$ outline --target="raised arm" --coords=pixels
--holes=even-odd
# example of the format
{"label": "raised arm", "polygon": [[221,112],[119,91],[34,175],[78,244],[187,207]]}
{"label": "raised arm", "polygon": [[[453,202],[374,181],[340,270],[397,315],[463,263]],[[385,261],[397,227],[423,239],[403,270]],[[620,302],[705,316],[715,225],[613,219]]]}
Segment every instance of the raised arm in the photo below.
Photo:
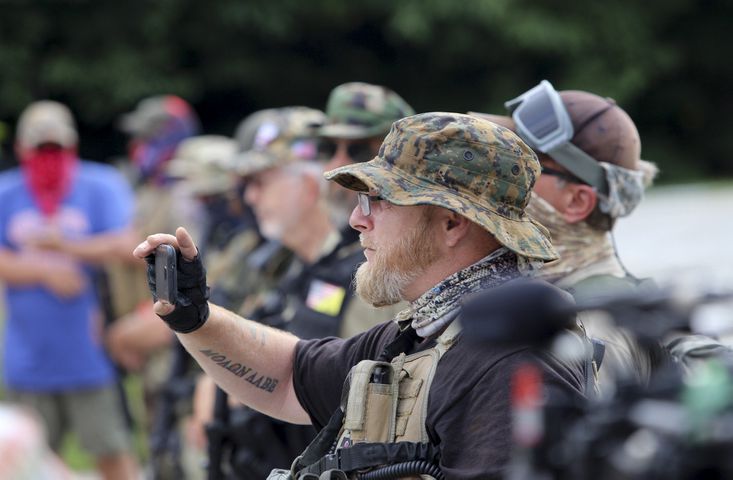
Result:
{"label": "raised arm", "polygon": [[[306,424],[310,423],[309,417],[297,399],[292,382],[292,370],[297,338],[291,334],[247,320],[211,303],[208,320],[200,327],[189,333],[175,332],[181,342],[207,373],[227,392],[249,406],[268,415],[293,423]],[[168,243],[179,249],[184,261],[192,262],[197,254],[197,249],[187,231],[180,227],[175,235],[161,234],[151,235],[133,251],[137,258],[146,258],[159,244]],[[156,313],[164,317],[173,313],[176,306],[158,301],[154,306]]]}

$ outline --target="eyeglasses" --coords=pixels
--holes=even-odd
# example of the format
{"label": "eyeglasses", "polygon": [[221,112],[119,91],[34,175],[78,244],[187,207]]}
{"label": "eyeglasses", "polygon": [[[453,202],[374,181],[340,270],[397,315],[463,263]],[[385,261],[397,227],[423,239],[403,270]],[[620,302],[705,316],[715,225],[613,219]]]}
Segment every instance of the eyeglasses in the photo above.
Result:
{"label": "eyeglasses", "polygon": [[381,201],[385,199],[381,196],[375,195],[370,195],[364,192],[358,192],[358,205],[363,216],[371,216],[371,203],[377,201]]}
{"label": "eyeglasses", "polygon": [[514,99],[505,103],[505,107],[509,110],[515,123],[518,135],[534,149],[546,154],[566,168],[581,181],[596,188],[601,193],[607,193],[608,188],[604,170],[596,160],[571,143],[574,131],[570,117],[559,94],[547,80],[543,80],[540,84]]}
{"label": "eyeglasses", "polygon": [[320,156],[329,159],[333,157],[338,150],[340,144],[344,144],[348,155],[355,163],[362,163],[371,160],[377,153],[368,142],[358,141],[344,140],[340,142],[335,142],[331,140],[323,139],[319,142],[318,151]]}
{"label": "eyeglasses", "polygon": [[582,183],[582,181],[576,177],[569,173],[554,169],[543,166],[541,168],[541,174],[555,177],[571,183]]}

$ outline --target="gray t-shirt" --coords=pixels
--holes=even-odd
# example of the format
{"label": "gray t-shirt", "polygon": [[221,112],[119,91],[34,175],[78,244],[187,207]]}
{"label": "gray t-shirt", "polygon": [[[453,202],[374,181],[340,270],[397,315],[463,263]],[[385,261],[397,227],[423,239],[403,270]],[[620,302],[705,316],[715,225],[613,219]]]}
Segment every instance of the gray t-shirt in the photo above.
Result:
{"label": "gray t-shirt", "polygon": [[[441,467],[447,479],[479,479],[502,478],[509,460],[512,442],[511,399],[511,384],[513,372],[526,361],[538,365],[542,372],[547,396],[553,398],[562,397],[582,401],[584,385],[584,366],[579,362],[575,364],[564,364],[545,354],[539,354],[526,347],[507,347],[477,348],[459,340],[440,360],[430,391],[426,424],[428,435],[441,452]],[[340,403],[342,386],[350,368],[363,359],[376,359],[387,344],[393,340],[399,331],[395,322],[386,322],[350,339],[331,338],[301,341],[297,344],[294,368],[294,387],[299,400],[310,416],[315,427],[322,428]],[[434,341],[427,340],[416,346],[414,352],[433,347]]]}

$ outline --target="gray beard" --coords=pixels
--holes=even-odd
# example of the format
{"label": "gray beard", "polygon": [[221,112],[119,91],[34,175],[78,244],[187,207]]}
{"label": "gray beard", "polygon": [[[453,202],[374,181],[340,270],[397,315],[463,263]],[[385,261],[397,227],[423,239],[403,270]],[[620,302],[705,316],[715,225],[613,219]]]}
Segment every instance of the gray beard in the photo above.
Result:
{"label": "gray beard", "polygon": [[403,294],[404,288],[414,281],[417,276],[417,272],[413,273],[400,272],[393,270],[379,268],[378,270],[386,270],[374,272],[368,261],[359,266],[354,279],[356,294],[366,302],[375,307],[393,305],[403,300]]}

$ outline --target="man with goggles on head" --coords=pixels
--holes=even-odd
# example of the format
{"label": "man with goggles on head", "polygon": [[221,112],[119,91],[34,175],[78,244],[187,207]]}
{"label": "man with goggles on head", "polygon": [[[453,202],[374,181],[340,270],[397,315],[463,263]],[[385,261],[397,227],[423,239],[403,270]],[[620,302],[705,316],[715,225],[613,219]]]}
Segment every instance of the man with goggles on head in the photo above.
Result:
{"label": "man with goggles on head", "polygon": [[[652,181],[657,172],[656,165],[640,159],[641,142],[634,122],[613,100],[582,91],[557,91],[544,79],[540,84],[505,104],[512,117],[475,114],[512,129],[535,150],[541,165],[541,174],[537,181],[526,212],[549,229],[560,259],[545,266],[537,275],[571,292],[577,300],[588,300],[596,296],[627,292],[640,288],[653,288],[650,281],[641,281],[630,274],[620,262],[612,236],[612,228],[617,218],[628,215],[642,201],[644,190]],[[581,317],[589,336],[600,341],[596,348],[600,362],[599,385],[602,392],[609,392],[615,379],[630,377],[642,383],[647,381],[656,360],[645,354],[628,333],[613,326],[606,320],[585,312]],[[681,358],[686,354],[685,344],[678,339],[675,353]],[[706,345],[715,344],[717,352],[720,345],[709,339],[704,339]],[[703,339],[695,335],[697,348]]]}
{"label": "man with goggles on head", "polygon": [[[641,283],[624,269],[617,255],[611,233],[615,220],[630,213],[642,199],[644,189],[657,172],[655,166],[640,159],[640,138],[633,121],[613,100],[582,91],[557,91],[544,79],[540,84],[505,104],[512,117],[477,114],[513,130],[536,151],[541,167],[541,174],[536,183],[527,211],[549,230],[561,259],[545,266],[537,275],[573,293],[577,300],[634,289]],[[605,393],[619,376],[633,376],[634,380],[644,383],[649,379],[651,363],[628,334],[585,314],[582,319],[589,336],[602,342],[598,380],[601,390]]]}
{"label": "man with goggles on head", "polygon": [[[321,138],[319,149],[321,157],[328,160],[325,169],[329,170],[354,163],[360,163],[368,161],[375,157],[384,138],[388,132],[393,122],[401,118],[414,114],[413,108],[394,92],[386,87],[359,82],[350,82],[335,87],[330,94],[326,107],[327,123],[318,131]],[[329,207],[334,221],[344,233],[353,237],[353,231],[348,224],[351,208],[356,201],[354,193],[336,184],[329,184]]]}

